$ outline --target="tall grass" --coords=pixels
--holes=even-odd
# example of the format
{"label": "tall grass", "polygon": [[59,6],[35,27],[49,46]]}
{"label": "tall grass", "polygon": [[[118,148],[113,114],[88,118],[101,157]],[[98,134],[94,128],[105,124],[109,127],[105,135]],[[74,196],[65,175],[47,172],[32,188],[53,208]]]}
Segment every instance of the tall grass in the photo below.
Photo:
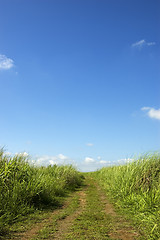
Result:
{"label": "tall grass", "polygon": [[137,161],[131,162],[125,165],[108,167],[105,167],[94,173],[94,175],[106,189],[108,194],[113,200],[118,207],[119,207],[125,212],[132,214],[132,217],[136,223],[138,223],[139,227],[146,235],[146,239],[160,239],[160,153],[150,154],[152,155],[147,154],[140,157]]}
{"label": "tall grass", "polygon": [[6,224],[12,223],[13,222],[22,215],[25,215],[30,212],[37,208],[47,205],[56,205],[59,197],[65,195],[66,191],[71,190],[81,185],[82,181],[82,176],[75,168],[70,165],[62,166],[57,166],[57,165],[45,167],[37,167],[29,164],[29,163],[25,157],[21,155],[17,155],[13,157],[7,156],[1,148],[0,153],[0,232],[2,232]]}

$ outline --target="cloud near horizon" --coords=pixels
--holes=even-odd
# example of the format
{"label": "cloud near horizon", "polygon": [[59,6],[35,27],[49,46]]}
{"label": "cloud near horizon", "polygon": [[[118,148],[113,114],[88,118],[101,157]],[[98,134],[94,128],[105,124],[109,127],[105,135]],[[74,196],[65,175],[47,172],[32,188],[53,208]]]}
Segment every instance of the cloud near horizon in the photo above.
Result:
{"label": "cloud near horizon", "polygon": [[29,154],[26,152],[18,152],[20,153],[15,153],[15,155],[17,155],[25,157],[29,157]]}
{"label": "cloud near horizon", "polygon": [[149,107],[145,107],[141,108],[142,111],[146,111],[148,116],[151,118],[155,119],[160,120],[160,109],[156,109]]}
{"label": "cloud near horizon", "polygon": [[34,158],[33,157],[32,163],[37,165],[42,166],[54,165],[54,164],[58,165],[62,165],[71,164],[79,170],[79,171],[86,172],[94,171],[104,166],[108,166],[112,163],[110,161],[106,161],[101,159],[101,157],[97,157],[97,159],[95,159],[91,157],[85,157],[85,159],[81,161],[77,161],[70,158],[62,154],[59,154],[55,156],[48,155],[38,156]]}
{"label": "cloud near horizon", "polygon": [[98,156],[96,161],[95,159],[90,157],[86,157],[84,161],[87,165],[88,164],[94,163],[98,165],[99,164],[108,164],[111,162],[109,161],[102,160],[100,156]]}
{"label": "cloud near horizon", "polygon": [[33,163],[37,165],[41,165],[39,166],[44,165],[42,166],[52,165],[56,164],[57,165],[72,164],[75,165],[74,161],[70,158],[62,154],[59,154],[55,156],[48,155],[38,156],[33,159],[32,162]]}
{"label": "cloud near horizon", "polygon": [[132,47],[135,48],[139,48],[140,49],[145,46],[152,46],[156,44],[155,42],[147,42],[147,41],[143,39],[139,41],[132,44]]}
{"label": "cloud near horizon", "polygon": [[9,58],[4,55],[0,54],[0,70],[6,70],[11,69],[14,65],[14,61],[13,60]]}
{"label": "cloud near horizon", "polygon": [[120,159],[116,162],[119,164],[124,164],[135,161],[135,159],[131,158],[123,158],[125,159]]}
{"label": "cloud near horizon", "polygon": [[[115,161],[107,161],[102,159],[100,155],[96,158],[89,157],[85,157],[83,160],[79,161],[74,160],[62,154],[54,155],[38,155],[32,158],[27,152],[18,152],[20,153],[15,153],[15,155],[23,156],[24,157],[30,161],[30,163],[39,166],[59,165],[72,165],[79,171],[84,172],[88,172],[95,171],[102,168],[102,167],[106,167],[119,164],[124,164],[128,162],[132,161],[135,159],[128,158],[122,159]],[[5,155],[8,156],[12,156],[14,155],[10,152],[6,152]]]}
{"label": "cloud near horizon", "polygon": [[92,163],[96,161],[92,158],[88,157],[85,158],[85,163]]}
{"label": "cloud near horizon", "polygon": [[110,161],[106,161],[104,160],[99,156],[98,155],[97,159],[92,158],[90,157],[86,157],[84,160],[84,164],[88,166],[88,169],[90,167],[96,169],[100,167],[102,167],[102,164],[104,166],[108,166],[112,163]]}

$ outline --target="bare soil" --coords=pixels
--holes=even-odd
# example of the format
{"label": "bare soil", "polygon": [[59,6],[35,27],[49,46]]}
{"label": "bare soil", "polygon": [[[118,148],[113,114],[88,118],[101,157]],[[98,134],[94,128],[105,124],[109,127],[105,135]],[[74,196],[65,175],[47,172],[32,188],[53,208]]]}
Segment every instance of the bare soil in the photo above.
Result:
{"label": "bare soil", "polygon": [[80,191],[79,194],[79,200],[80,204],[78,209],[72,214],[68,216],[64,219],[58,221],[58,226],[59,224],[56,234],[54,235],[54,239],[63,240],[65,235],[68,233],[68,229],[70,228],[73,223],[74,219],[76,219],[81,213],[85,207],[86,203],[86,193],[84,191]]}

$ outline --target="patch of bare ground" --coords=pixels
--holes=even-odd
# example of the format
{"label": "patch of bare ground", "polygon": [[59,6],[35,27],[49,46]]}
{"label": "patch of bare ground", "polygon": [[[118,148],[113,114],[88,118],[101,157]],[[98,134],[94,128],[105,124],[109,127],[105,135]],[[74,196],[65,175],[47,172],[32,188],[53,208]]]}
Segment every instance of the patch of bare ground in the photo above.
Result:
{"label": "patch of bare ground", "polygon": [[81,214],[84,209],[86,205],[86,195],[85,191],[80,191],[79,194],[79,208],[72,214],[68,216],[64,219],[58,220],[58,227],[56,232],[52,238],[53,239],[63,240],[65,237],[65,236],[68,232],[73,223],[73,222],[78,216],[79,215]]}

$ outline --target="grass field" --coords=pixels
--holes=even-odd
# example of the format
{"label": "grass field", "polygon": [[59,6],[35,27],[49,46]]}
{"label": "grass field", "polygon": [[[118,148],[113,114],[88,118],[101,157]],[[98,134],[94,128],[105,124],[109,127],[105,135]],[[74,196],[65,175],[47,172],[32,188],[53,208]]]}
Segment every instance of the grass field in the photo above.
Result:
{"label": "grass field", "polygon": [[36,240],[41,239],[90,239],[141,240],[160,240],[160,153],[148,155],[144,155],[137,160],[131,162],[124,165],[105,167],[97,171],[89,173],[80,173],[72,165],[58,166],[39,167],[29,164],[28,160],[22,155],[17,155],[13,157],[7,156],[3,150],[0,151],[0,239],[12,239],[23,240],[32,239]]}
{"label": "grass field", "polygon": [[6,229],[6,226],[13,223],[27,214],[35,211],[35,209],[41,209],[49,206],[53,207],[58,205],[61,201],[61,197],[64,197],[67,192],[73,190],[82,183],[82,175],[73,167],[69,165],[67,166],[57,166],[39,167],[29,164],[26,158],[22,155],[17,155],[13,157],[6,156],[2,149],[0,152],[0,231],[1,235]]}
{"label": "grass field", "polygon": [[130,216],[139,227],[139,230],[143,231],[146,235],[146,239],[160,239],[160,153],[155,153],[153,154],[147,154],[140,157],[139,159],[124,165],[103,168],[96,172],[92,174],[96,180],[105,188],[108,195],[111,200],[122,212]]}

